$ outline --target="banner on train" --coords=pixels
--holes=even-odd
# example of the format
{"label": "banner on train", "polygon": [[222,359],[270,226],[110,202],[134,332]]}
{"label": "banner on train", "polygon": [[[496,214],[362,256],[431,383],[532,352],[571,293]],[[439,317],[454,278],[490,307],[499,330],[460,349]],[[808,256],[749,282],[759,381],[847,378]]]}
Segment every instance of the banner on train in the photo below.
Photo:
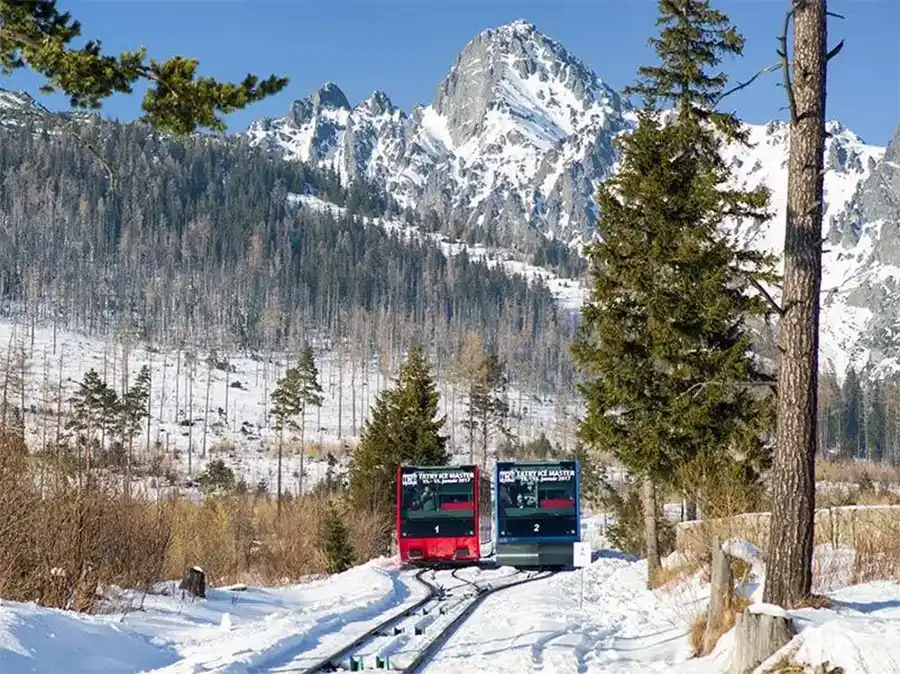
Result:
{"label": "banner on train", "polygon": [[505,484],[517,482],[521,483],[538,482],[568,482],[574,480],[575,472],[573,469],[558,467],[560,468],[550,468],[546,467],[538,468],[516,467],[518,468],[504,469],[499,471],[498,479],[501,484]]}
{"label": "banner on train", "polygon": [[460,471],[448,471],[444,472],[423,472],[405,473],[402,477],[402,484],[405,486],[413,486],[421,484],[461,484],[470,483],[474,480],[474,476],[472,472]]}

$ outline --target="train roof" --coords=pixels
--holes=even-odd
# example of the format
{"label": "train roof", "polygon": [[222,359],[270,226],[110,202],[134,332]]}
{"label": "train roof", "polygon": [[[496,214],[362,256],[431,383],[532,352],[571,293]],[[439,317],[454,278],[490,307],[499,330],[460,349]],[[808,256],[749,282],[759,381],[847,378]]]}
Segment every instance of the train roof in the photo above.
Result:
{"label": "train roof", "polygon": [[401,468],[405,469],[420,470],[426,470],[430,471],[435,470],[472,470],[478,467],[475,465],[469,464],[461,465],[457,464],[453,465],[437,465],[421,466],[405,464],[401,464]]}

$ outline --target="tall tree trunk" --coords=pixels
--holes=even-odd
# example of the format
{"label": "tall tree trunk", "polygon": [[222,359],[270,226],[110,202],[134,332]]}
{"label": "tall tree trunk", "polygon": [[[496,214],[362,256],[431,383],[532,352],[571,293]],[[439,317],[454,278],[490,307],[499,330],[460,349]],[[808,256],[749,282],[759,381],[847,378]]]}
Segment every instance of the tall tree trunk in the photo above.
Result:
{"label": "tall tree trunk", "polygon": [[644,477],[642,487],[642,504],[644,517],[645,543],[648,571],[648,586],[652,586],[652,582],[661,566],[658,538],[656,486],[649,477]]}
{"label": "tall tree trunk", "polygon": [[355,351],[351,353],[351,380],[350,378],[351,394],[352,418],[351,420],[352,426],[352,436],[357,437],[357,427],[356,388],[356,370]]}
{"label": "tall tree trunk", "polygon": [[179,410],[180,379],[182,354],[180,348],[176,355],[177,360],[176,361],[175,386],[175,409],[173,422],[177,425]]}
{"label": "tall tree trunk", "polygon": [[337,364],[338,362],[338,385],[337,408],[337,436],[338,440],[342,440],[342,423],[343,401],[343,384],[344,362],[343,338],[339,336],[339,346]]}
{"label": "tall tree trunk", "polygon": [[208,359],[207,366],[207,376],[205,397],[204,420],[204,424],[202,442],[202,448],[201,457],[206,458],[207,447],[208,425],[209,409],[210,391],[213,368],[211,359]]}
{"label": "tall tree trunk", "polygon": [[277,474],[277,513],[280,517],[281,510],[282,492],[282,467],[283,445],[283,422],[279,431]]}
{"label": "tall tree trunk", "polygon": [[229,413],[229,400],[230,378],[231,367],[230,360],[226,352],[225,360],[226,366],[226,370],[224,407],[225,419],[226,423],[225,426],[228,427]]}
{"label": "tall tree trunk", "polygon": [[61,446],[62,428],[62,414],[63,392],[64,349],[60,349],[59,362],[57,392],[56,430],[55,442],[56,446],[56,455],[59,459],[59,451]]}
{"label": "tall tree trunk", "polygon": [[306,410],[305,403],[301,412],[300,435],[300,457],[299,480],[299,492],[298,496],[302,497],[304,484],[304,468],[305,450],[305,428]]}
{"label": "tall tree trunk", "polygon": [[826,46],[826,0],[802,0],[794,4],[793,84],[787,88],[791,101],[791,127],[784,267],[783,313],[780,324],[781,357],[778,382],[777,439],[774,463],[772,510],[764,601],[792,609],[810,593],[812,576],[813,521],[815,496],[814,467],[815,463],[820,294],[822,261],[823,169],[825,134]]}

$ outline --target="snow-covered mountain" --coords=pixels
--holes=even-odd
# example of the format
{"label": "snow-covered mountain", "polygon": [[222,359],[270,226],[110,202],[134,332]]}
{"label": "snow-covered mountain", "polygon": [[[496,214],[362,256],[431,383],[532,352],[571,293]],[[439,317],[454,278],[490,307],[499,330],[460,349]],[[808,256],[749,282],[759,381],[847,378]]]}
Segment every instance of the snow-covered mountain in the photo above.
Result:
{"label": "snow-covered mountain", "polygon": [[[281,151],[286,157],[332,167],[346,182],[362,175],[382,186],[402,205],[470,226],[480,225],[501,245],[528,248],[546,236],[572,245],[591,237],[595,218],[594,192],[597,183],[617,167],[613,137],[633,127],[634,116],[628,103],[563,46],[523,20],[482,32],[464,47],[439,85],[431,105],[418,105],[408,112],[395,107],[384,92],[376,92],[353,108],[336,84],[330,83],[306,99],[294,103],[285,118],[254,121],[247,133],[253,142]],[[900,347],[893,346],[900,327],[891,317],[900,309],[900,288],[894,280],[900,267],[900,156],[900,131],[889,149],[870,145],[835,120],[828,124],[825,233],[828,237],[823,284],[823,357],[839,372],[892,354],[900,368]],[[785,122],[749,125],[753,147],[731,147],[726,150],[738,183],[750,186],[765,184],[773,191],[773,219],[764,223],[735,223],[733,233],[746,244],[779,253],[783,244],[787,160],[789,133]]]}
{"label": "snow-covered mountain", "polygon": [[466,45],[437,89],[433,105],[417,106],[409,113],[395,107],[385,93],[377,91],[353,108],[336,84],[328,83],[308,98],[294,103],[285,118],[255,121],[247,133],[256,142],[284,150],[285,156],[331,166],[347,181],[363,174],[382,186],[404,206],[412,206],[424,214],[431,211],[467,224],[484,224],[502,243],[534,239],[540,233],[552,234],[569,241],[582,234],[593,219],[593,185],[615,164],[611,142],[615,133],[627,128],[626,107],[620,97],[559,43],[543,35],[530,23],[518,21],[482,33]]}

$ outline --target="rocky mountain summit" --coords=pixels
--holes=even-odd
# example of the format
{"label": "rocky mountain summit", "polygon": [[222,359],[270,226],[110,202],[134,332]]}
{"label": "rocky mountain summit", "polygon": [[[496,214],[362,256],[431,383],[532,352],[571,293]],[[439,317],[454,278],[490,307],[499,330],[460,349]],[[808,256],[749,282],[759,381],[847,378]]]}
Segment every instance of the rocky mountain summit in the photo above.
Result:
{"label": "rocky mountain summit", "polygon": [[[597,183],[615,169],[617,159],[612,140],[633,127],[634,117],[630,104],[562,45],[524,20],[483,31],[465,46],[435,91],[433,102],[404,112],[379,90],[354,107],[333,82],[295,104],[284,118],[254,121],[247,133],[253,142],[281,151],[285,157],[329,166],[347,182],[363,175],[386,189],[401,205],[475,232],[480,240],[529,252],[546,237],[574,247],[593,236],[596,213],[593,196]],[[842,372],[850,365],[862,367],[871,360],[883,371],[900,368],[900,324],[895,320],[900,302],[900,127],[887,149],[868,144],[836,120],[828,123],[826,166],[825,274],[823,280],[823,365]],[[784,122],[774,121],[759,125],[749,125],[753,146],[725,149],[739,183],[749,186],[765,184],[772,190],[774,217],[771,221],[731,223],[731,233],[744,244],[778,252],[783,245],[789,129]]]}

